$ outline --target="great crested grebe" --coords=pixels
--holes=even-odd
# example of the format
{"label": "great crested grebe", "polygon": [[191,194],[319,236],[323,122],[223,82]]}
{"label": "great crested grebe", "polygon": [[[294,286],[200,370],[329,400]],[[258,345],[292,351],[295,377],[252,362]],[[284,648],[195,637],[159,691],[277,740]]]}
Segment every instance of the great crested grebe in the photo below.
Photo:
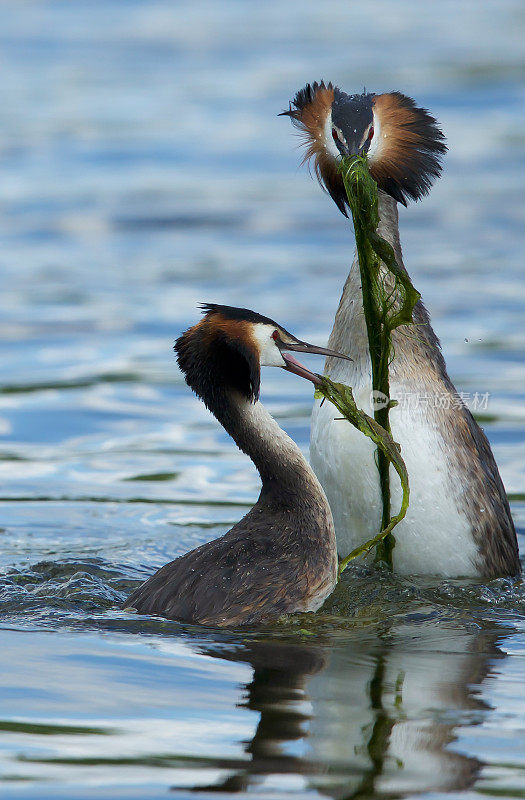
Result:
{"label": "great crested grebe", "polygon": [[[506,494],[488,440],[460,398],[447,373],[439,343],[424,305],[419,301],[414,312],[415,326],[398,328],[393,335],[394,356],[390,369],[391,396],[400,403],[389,412],[393,438],[400,443],[412,487],[407,517],[395,528],[394,570],[403,573],[490,577],[519,574],[520,568],[516,535]],[[367,153],[371,174],[379,186],[379,232],[393,246],[398,264],[404,268],[399,235],[397,202],[421,199],[441,172],[441,159],[447,147],[436,120],[402,93],[348,95],[328,82],[310,84],[297,93],[286,113],[305,136],[307,146],[306,159],[314,158],[315,173],[342,213],[347,216],[347,198],[337,166],[341,156]],[[381,499],[373,444],[352,427],[335,420],[332,405],[316,402],[312,418],[311,463],[329,499],[334,519],[340,557],[378,532],[381,518]],[[352,357],[351,363],[326,359],[326,375],[352,386],[357,404],[372,415],[370,358],[363,312],[359,266],[355,256],[338,308],[328,346]],[[399,508],[398,477],[391,477],[393,506]]]}
{"label": "great crested grebe", "polygon": [[246,309],[205,303],[203,319],[180,336],[175,345],[178,363],[188,384],[233,438],[239,448],[251,458],[261,476],[262,488],[258,501],[246,516],[221,538],[205,544],[167,564],[132,593],[124,605],[144,614],[157,614],[171,619],[217,626],[254,625],[288,613],[316,610],[333,590],[337,576],[336,542],[331,512],[324,491],[298,447],[278,425],[259,401],[260,366],[280,367],[317,383],[318,378],[285,351],[295,351],[339,357],[337,352],[302,342],[272,320]]}

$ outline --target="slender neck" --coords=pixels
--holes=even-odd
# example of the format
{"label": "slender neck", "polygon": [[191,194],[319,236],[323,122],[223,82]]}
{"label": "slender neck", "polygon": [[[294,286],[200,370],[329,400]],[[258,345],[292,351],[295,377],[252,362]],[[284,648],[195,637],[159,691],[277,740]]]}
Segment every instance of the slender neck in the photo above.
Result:
{"label": "slender neck", "polygon": [[268,490],[287,497],[289,503],[299,496],[302,502],[309,493],[318,497],[322,490],[311,468],[296,444],[279,426],[259,401],[252,403],[236,392],[227,393],[226,400],[211,410],[242,451],[250,457],[259,472],[263,485],[263,494]]}
{"label": "slender neck", "polygon": [[[328,346],[353,358],[353,364],[332,358],[327,358],[326,369],[332,379],[357,384],[371,381],[371,369],[367,334],[363,311],[360,268],[356,254],[344,287]],[[432,329],[428,314],[421,301],[415,305],[414,318],[417,327],[409,332],[402,326],[394,331],[392,337],[394,353],[391,370],[397,381],[410,382],[411,387],[418,380],[430,383],[436,380],[449,381],[438,340]],[[377,231],[393,247],[398,265],[404,270],[399,233],[397,202],[383,191],[378,192],[379,223]]]}
{"label": "slender neck", "polygon": [[[329,347],[350,356],[356,364],[365,363],[367,373],[371,368],[369,363],[367,334],[363,311],[361,281],[358,257],[356,251],[353,263],[343,289],[342,295],[329,341]],[[377,231],[394,249],[398,264],[404,269],[399,234],[397,202],[383,191],[378,192],[379,223]],[[347,382],[349,373],[355,369],[345,361],[329,357],[326,362],[326,371],[332,379]]]}
{"label": "slender neck", "polygon": [[395,253],[397,262],[399,266],[404,267],[403,263],[399,232],[399,219],[397,202],[389,195],[382,191],[378,191],[378,200],[379,222],[377,230],[378,234],[384,238],[393,248]]}

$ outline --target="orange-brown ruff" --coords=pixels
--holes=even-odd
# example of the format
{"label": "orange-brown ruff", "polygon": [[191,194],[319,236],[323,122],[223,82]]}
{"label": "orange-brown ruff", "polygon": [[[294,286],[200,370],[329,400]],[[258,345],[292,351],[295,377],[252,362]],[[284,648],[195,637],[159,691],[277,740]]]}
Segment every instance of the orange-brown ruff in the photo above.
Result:
{"label": "orange-brown ruff", "polygon": [[[341,108],[346,104],[355,106],[364,124],[352,132],[356,135],[354,153],[369,153],[370,172],[379,187],[406,205],[408,199],[418,199],[428,192],[433,181],[441,172],[440,158],[447,148],[436,121],[425,109],[417,107],[413,100],[399,92],[380,94],[347,95],[332,84],[322,82],[308,85],[296,95],[285,115],[289,116],[304,136],[306,148],[303,162],[312,160],[315,173],[322,186],[328,191],[342,212],[346,215],[346,196],[334,154],[327,149],[330,139],[331,118],[336,108]],[[374,131],[376,139],[367,137],[370,130]]]}
{"label": "orange-brown ruff", "polygon": [[338,354],[301,342],[272,320],[248,310],[206,304],[204,319],[181,335],[175,346],[179,365],[189,385],[218,419],[240,448],[252,459],[262,479],[262,488],[258,501],[245,517],[221,538],[203,545],[162,567],[130,596],[125,603],[143,614],[154,614],[177,620],[216,626],[259,625],[289,613],[316,610],[335,587],[337,572],[335,534],[331,513],[323,490],[300,450],[258,401],[261,364],[279,366],[307,377],[316,378],[285,352],[289,350]]}
{"label": "orange-brown ruff", "polygon": [[[393,357],[390,367],[390,392],[401,401],[390,412],[392,435],[400,444],[410,478],[411,496],[407,516],[396,528],[393,567],[401,573],[494,577],[520,573],[520,566],[516,534],[506,494],[488,440],[460,398],[447,373],[438,338],[431,327],[428,313],[420,300],[414,310],[415,329],[400,327],[393,332]],[[401,93],[348,95],[332,84],[314,83],[298,92],[286,113],[306,137],[306,158],[313,158],[316,174],[343,214],[347,215],[347,198],[337,168],[342,156],[366,154],[372,175],[378,184],[379,234],[393,246],[398,264],[404,269],[399,233],[397,203],[423,198],[441,171],[441,158],[446,149],[443,135],[432,115]],[[326,492],[334,518],[339,556],[344,556],[378,532],[381,519],[381,500],[374,447],[361,433],[337,420],[329,404],[315,403],[312,417],[310,454],[312,465]],[[364,315],[359,264],[356,256],[343,290],[328,345],[353,359],[347,363],[328,358],[325,374],[352,387],[357,404],[371,414],[371,367]],[[399,482],[394,474],[391,481],[393,507],[399,506]]]}

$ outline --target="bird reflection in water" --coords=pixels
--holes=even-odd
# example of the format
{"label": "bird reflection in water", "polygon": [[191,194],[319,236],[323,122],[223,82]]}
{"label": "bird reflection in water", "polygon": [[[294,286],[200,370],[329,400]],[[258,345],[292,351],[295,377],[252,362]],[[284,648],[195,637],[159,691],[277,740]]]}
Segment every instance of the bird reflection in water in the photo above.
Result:
{"label": "bird reflection in water", "polygon": [[244,752],[250,755],[251,760],[239,760],[238,769],[218,784],[194,787],[194,791],[223,792],[243,792],[269,775],[304,775],[315,770],[315,766],[308,763],[301,757],[286,752],[290,744],[304,739],[308,734],[308,724],[311,719],[311,704],[306,688],[309,678],[323,670],[326,664],[326,656],[323,648],[272,642],[257,641],[244,644],[231,650],[207,648],[200,652],[224,659],[249,663],[253,668],[252,681],[243,686],[243,697],[238,706],[258,712],[260,716],[254,735],[250,741],[244,743]]}
{"label": "bird reflection in water", "polygon": [[332,798],[399,797],[407,792],[464,790],[474,784],[482,765],[477,759],[451,749],[459,725],[479,725],[491,711],[480,695],[480,684],[489,676],[494,660],[504,658],[496,643],[502,632],[443,631],[437,622],[409,637],[404,629],[397,641],[375,636],[333,647],[327,642],[313,645],[270,641],[251,641],[226,650],[225,645],[209,646],[199,651],[213,657],[251,664],[253,679],[242,687],[243,698],[239,705],[260,714],[253,738],[242,746],[249,759],[213,764],[230,772],[219,784],[195,786],[193,791],[242,793],[271,780],[272,789],[292,776],[301,779],[303,788]]}

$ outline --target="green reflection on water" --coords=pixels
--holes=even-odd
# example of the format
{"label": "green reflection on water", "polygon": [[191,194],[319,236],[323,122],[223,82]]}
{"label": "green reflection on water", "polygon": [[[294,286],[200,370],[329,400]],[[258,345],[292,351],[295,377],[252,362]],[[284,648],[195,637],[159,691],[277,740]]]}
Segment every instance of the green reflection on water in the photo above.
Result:
{"label": "green reflection on water", "polygon": [[114,731],[106,728],[92,727],[69,725],[47,724],[32,722],[23,722],[7,720],[0,720],[0,731],[11,733],[33,734],[40,735],[48,735],[52,736],[57,735],[111,735]]}

